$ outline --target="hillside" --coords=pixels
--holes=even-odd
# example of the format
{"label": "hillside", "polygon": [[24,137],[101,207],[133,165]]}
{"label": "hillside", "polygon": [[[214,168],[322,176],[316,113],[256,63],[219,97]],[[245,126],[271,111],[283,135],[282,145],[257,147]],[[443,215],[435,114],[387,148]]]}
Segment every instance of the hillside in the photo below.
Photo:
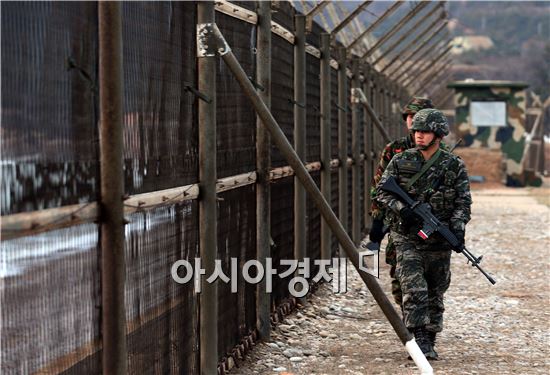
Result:
{"label": "hillside", "polygon": [[550,2],[490,2],[450,1],[448,7],[451,19],[450,26],[453,36],[488,36],[494,44],[493,48],[477,51],[471,51],[455,56],[455,79],[473,78],[482,79],[497,79],[527,81],[530,85],[530,89],[544,98],[550,96]]}

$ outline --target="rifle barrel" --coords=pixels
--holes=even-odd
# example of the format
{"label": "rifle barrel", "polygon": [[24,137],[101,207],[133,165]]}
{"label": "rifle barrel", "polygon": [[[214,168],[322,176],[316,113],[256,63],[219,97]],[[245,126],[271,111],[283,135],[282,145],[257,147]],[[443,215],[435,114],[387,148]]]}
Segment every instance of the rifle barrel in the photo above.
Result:
{"label": "rifle barrel", "polygon": [[468,261],[472,263],[472,266],[474,266],[490,281],[492,285],[496,284],[496,280],[485,271],[479,264],[480,258],[474,256],[465,246],[462,251],[462,253],[467,257]]}

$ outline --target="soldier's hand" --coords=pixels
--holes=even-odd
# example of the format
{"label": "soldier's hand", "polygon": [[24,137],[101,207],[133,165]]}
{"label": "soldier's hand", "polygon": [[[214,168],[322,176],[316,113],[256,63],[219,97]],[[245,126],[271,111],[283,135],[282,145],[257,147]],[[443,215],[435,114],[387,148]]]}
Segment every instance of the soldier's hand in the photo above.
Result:
{"label": "soldier's hand", "polygon": [[456,230],[452,230],[453,233],[458,240],[459,242],[459,247],[452,249],[458,253],[462,252],[465,242],[465,233],[464,231]]}
{"label": "soldier's hand", "polygon": [[419,218],[410,207],[403,207],[399,212],[399,216],[400,214],[402,224],[407,227],[410,227],[419,223]]}
{"label": "soldier's hand", "polygon": [[371,229],[369,233],[369,237],[370,241],[377,243],[380,243],[384,237],[385,233],[384,234],[383,227],[384,225],[383,220],[378,219],[374,219],[372,225]]}

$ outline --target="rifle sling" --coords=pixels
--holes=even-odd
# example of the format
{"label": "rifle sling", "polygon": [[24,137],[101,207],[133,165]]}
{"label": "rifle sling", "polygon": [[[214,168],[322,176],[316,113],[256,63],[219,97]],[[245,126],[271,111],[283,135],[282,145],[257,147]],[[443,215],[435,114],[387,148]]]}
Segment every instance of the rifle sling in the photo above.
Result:
{"label": "rifle sling", "polygon": [[436,152],[424,165],[421,170],[410,179],[405,186],[406,190],[407,190],[425,173],[439,158],[441,154],[441,149],[438,149]]}

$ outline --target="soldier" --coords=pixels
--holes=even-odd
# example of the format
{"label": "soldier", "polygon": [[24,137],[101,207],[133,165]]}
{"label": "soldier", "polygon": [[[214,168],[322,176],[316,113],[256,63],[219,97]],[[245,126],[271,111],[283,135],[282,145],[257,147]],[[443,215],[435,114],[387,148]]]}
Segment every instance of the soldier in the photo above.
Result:
{"label": "soldier", "polygon": [[[393,194],[383,191],[378,187],[376,197],[377,203],[386,210],[387,219],[390,225],[390,232],[396,251],[396,277],[400,284],[403,292],[403,306],[404,322],[408,329],[413,333],[418,344],[428,359],[437,359],[437,354],[434,349],[436,334],[442,330],[444,306],[443,296],[450,283],[450,267],[451,249],[445,240],[436,233],[424,240],[417,235],[419,228],[419,219],[410,208],[397,199]],[[441,139],[449,133],[447,120],[440,110],[433,109],[422,109],[414,116],[412,129],[417,147],[402,152],[393,157],[382,176],[379,187],[392,175],[413,200],[430,203],[434,216],[447,225],[460,241],[464,242],[465,225],[470,219],[471,196],[467,172],[463,161],[458,157],[440,148]]]}
{"label": "soldier", "polygon": [[[390,161],[394,155],[415,146],[412,132],[405,136],[388,143],[382,151],[376,172],[373,178],[371,192],[372,201],[371,208],[371,214],[373,221],[371,229],[369,233],[369,240],[373,242],[380,243],[384,237],[384,211],[379,208],[375,201],[376,191],[376,186]],[[399,283],[395,277],[395,268],[396,264],[395,255],[395,248],[390,237],[385,250],[386,254],[386,263],[391,266],[390,273],[393,298],[397,304],[401,306],[402,302],[402,293]],[[413,117],[420,109],[433,108],[431,100],[427,98],[417,97],[412,97],[410,101],[403,107],[402,116],[410,133]]]}

